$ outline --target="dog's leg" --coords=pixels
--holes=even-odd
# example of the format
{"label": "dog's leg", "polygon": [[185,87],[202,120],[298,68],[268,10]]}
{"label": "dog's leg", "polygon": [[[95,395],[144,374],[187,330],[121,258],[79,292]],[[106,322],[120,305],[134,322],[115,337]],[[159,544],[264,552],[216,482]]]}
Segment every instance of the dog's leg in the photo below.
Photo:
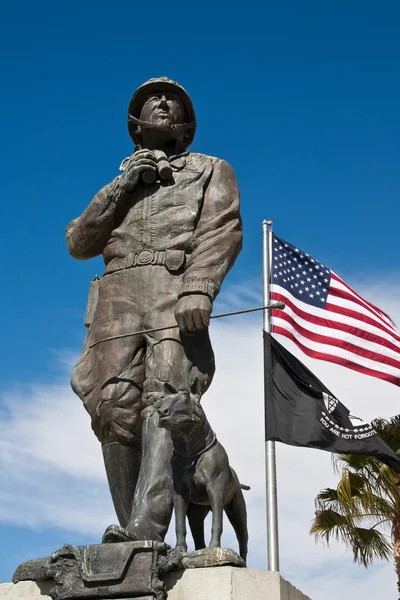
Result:
{"label": "dog's leg", "polygon": [[186,518],[190,497],[190,486],[188,478],[184,471],[177,472],[176,465],[173,465],[174,482],[173,491],[173,498],[175,513],[175,515],[176,548],[181,551],[186,552],[187,548],[186,537],[187,533],[186,526]]}
{"label": "dog's leg", "polygon": [[188,501],[183,494],[177,493],[175,492],[173,495],[175,518],[176,548],[181,551],[185,552],[187,551],[186,534],[187,536],[186,523],[186,518],[188,503]]}
{"label": "dog's leg", "polygon": [[196,550],[205,548],[206,546],[204,534],[204,522],[206,517],[209,512],[210,508],[209,506],[201,505],[197,505],[189,503],[187,514],[188,519],[190,528],[193,538]]}
{"label": "dog's leg", "polygon": [[234,530],[239,544],[239,553],[242,559],[246,561],[248,545],[247,513],[243,494],[238,483],[235,494],[230,504],[225,507],[225,511]]}
{"label": "dog's leg", "polygon": [[218,478],[213,480],[207,487],[207,492],[210,502],[212,513],[212,524],[211,539],[209,547],[221,547],[221,539],[223,528],[223,519],[224,499],[225,491],[227,488],[227,478],[221,475]]}
{"label": "dog's leg", "polygon": [[187,551],[186,534],[187,536],[186,523],[186,519],[187,511],[190,499],[190,477],[180,456],[174,453],[171,462],[172,468],[173,500],[175,516],[176,549],[185,552]]}

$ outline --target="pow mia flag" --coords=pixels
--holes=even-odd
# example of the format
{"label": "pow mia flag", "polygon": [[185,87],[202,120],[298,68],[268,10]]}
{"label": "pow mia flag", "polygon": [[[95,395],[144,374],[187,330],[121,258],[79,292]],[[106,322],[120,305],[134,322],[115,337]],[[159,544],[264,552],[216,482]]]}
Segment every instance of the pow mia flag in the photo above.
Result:
{"label": "pow mia flag", "polygon": [[264,331],[265,389],[266,439],[296,446],[312,447],[336,453],[370,455],[378,458],[400,474],[400,458],[383,440],[370,425],[352,414],[324,385],[310,370],[268,333]]}

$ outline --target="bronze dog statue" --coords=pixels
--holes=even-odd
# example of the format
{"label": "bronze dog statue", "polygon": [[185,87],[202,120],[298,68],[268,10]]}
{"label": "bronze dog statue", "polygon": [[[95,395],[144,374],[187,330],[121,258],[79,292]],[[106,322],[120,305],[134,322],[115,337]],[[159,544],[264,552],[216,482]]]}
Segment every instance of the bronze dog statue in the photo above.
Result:
{"label": "bronze dog statue", "polygon": [[239,554],[246,561],[248,540],[247,515],[242,489],[250,489],[241,485],[235,472],[230,466],[225,449],[218,441],[199,402],[190,393],[177,391],[177,393],[156,403],[159,417],[159,426],[168,429],[171,433],[174,449],[171,461],[172,469],[173,496],[176,526],[176,548],[187,552],[186,535],[186,515],[192,532],[196,550],[206,547],[204,536],[204,521],[210,509],[212,510],[212,535],[209,547],[221,547],[221,538],[223,527],[223,510],[234,528],[239,545]]}

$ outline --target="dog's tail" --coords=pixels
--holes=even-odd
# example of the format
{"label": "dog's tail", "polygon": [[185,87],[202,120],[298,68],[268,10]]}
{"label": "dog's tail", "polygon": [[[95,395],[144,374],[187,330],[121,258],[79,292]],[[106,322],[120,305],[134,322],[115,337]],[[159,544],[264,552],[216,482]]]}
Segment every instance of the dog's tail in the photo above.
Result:
{"label": "dog's tail", "polygon": [[245,490],[247,491],[251,489],[250,486],[244,484],[240,484],[241,489]]}

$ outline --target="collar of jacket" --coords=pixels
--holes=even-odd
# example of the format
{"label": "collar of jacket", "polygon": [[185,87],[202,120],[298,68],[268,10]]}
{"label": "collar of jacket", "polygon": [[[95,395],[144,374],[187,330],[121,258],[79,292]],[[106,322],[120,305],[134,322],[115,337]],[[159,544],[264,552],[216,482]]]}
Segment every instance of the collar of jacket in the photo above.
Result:
{"label": "collar of jacket", "polygon": [[173,170],[176,171],[182,170],[186,165],[186,158],[189,154],[189,151],[184,151],[186,152],[176,155],[174,155],[169,158],[169,162]]}
{"label": "collar of jacket", "polygon": [[[176,155],[174,155],[169,158],[169,162],[173,170],[176,171],[182,170],[186,165],[186,157],[190,154],[189,150],[184,152]],[[127,156],[120,164],[119,171],[123,172],[127,166],[131,157]]]}

